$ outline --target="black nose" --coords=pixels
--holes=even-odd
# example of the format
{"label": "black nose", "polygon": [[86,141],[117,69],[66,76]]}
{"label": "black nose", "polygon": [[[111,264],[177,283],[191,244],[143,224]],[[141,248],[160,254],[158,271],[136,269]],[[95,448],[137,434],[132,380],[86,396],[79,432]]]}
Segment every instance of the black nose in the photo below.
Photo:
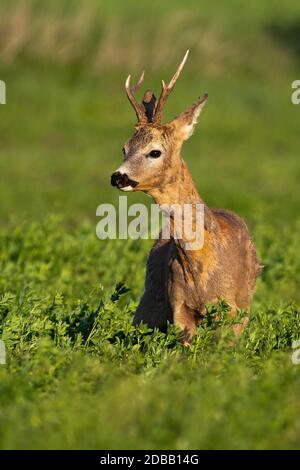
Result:
{"label": "black nose", "polygon": [[111,185],[116,187],[119,188],[125,187],[129,185],[130,184],[129,181],[130,181],[126,173],[122,174],[121,173],[117,171],[118,172],[114,172],[111,176]]}

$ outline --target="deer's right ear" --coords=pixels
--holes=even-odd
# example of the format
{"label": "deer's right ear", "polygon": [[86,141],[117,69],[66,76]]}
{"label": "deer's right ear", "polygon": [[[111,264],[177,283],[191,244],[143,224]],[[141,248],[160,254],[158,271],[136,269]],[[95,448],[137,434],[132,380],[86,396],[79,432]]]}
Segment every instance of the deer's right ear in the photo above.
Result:
{"label": "deer's right ear", "polygon": [[176,130],[182,134],[182,139],[187,140],[193,133],[196,123],[197,125],[198,118],[207,100],[208,96],[209,95],[205,94],[195,102],[195,103],[182,113],[170,123],[176,128]]}

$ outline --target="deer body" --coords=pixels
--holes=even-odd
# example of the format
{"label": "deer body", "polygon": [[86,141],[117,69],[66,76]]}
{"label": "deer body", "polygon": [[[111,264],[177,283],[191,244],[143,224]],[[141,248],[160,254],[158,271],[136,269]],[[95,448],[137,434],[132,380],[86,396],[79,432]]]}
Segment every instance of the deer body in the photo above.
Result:
{"label": "deer body", "polygon": [[[184,250],[184,239],[164,240],[160,237],[152,249],[148,260],[145,287],[145,291],[136,312],[133,323],[137,325],[142,321],[152,327],[164,328],[168,321],[173,322],[183,330],[185,339],[191,338],[205,314],[205,304],[210,303],[217,303],[220,298],[224,297],[232,309],[232,315],[239,309],[250,309],[257,274],[260,269],[254,246],[245,223],[240,217],[228,211],[217,209],[210,209],[205,205],[205,219],[204,242],[203,247],[198,250]],[[183,162],[173,184],[177,190],[168,188],[160,193],[155,194],[154,199],[158,204],[175,203],[181,204],[188,203],[198,203],[201,199],[197,192],[188,170]]]}
{"label": "deer body", "polygon": [[[256,278],[260,269],[254,246],[245,222],[238,216],[225,210],[211,209],[205,205],[198,193],[189,170],[181,157],[181,148],[183,143],[192,133],[200,113],[207,99],[207,95],[200,99],[173,121],[165,125],[161,123],[162,109],[168,95],[173,88],[186,59],[187,55],[167,87],[163,81],[163,87],[159,102],[149,90],[144,96],[143,106],[136,102],[135,92],[143,80],[143,74],[136,87],[130,88],[130,76],[126,83],[127,94],[137,114],[138,122],[134,135],[124,147],[125,160],[122,166],[112,176],[112,184],[125,191],[142,191],[152,196],[155,202],[161,206],[167,206],[190,204],[193,208],[198,204],[204,204],[204,242],[202,246],[193,250],[187,248],[187,241],[184,237],[176,238],[171,214],[171,239],[165,240],[160,236],[151,251],[147,264],[145,290],[134,317],[134,324],[145,323],[152,327],[165,328],[168,321],[173,322],[182,329],[184,342],[189,343],[197,326],[205,314],[205,304],[215,303],[222,297],[229,303],[233,316],[238,309],[248,309],[251,304]],[[195,218],[195,212],[191,212],[191,218]],[[196,226],[195,221],[191,220],[192,225]]]}

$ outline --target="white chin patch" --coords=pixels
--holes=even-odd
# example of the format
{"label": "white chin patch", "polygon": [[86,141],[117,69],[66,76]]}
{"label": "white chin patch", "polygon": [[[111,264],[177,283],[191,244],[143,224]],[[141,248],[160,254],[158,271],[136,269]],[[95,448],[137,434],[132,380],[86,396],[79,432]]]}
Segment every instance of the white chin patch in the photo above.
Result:
{"label": "white chin patch", "polygon": [[132,189],[134,188],[130,185],[125,187],[120,188],[121,190],[126,192],[134,190]]}

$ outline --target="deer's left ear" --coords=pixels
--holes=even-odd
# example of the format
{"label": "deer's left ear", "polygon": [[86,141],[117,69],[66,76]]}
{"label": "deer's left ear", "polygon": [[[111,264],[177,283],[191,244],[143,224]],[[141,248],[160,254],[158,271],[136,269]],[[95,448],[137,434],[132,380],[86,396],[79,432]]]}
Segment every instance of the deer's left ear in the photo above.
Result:
{"label": "deer's left ear", "polygon": [[187,140],[193,133],[195,125],[197,124],[198,118],[207,100],[208,96],[207,93],[201,97],[191,106],[187,109],[170,123],[176,128],[177,132],[181,132],[183,140]]}

